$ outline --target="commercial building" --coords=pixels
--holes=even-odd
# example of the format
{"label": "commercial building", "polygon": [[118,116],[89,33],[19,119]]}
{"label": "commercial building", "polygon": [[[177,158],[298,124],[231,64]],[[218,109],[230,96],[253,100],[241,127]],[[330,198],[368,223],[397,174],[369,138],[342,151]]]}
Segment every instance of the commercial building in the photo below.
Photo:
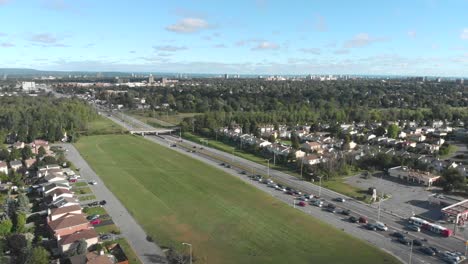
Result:
{"label": "commercial building", "polygon": [[432,186],[432,184],[440,178],[440,176],[432,174],[428,172],[422,172],[414,170],[412,170],[405,166],[399,166],[392,168],[388,169],[388,172],[389,176],[397,178],[408,181],[409,182],[413,182],[427,186]]}

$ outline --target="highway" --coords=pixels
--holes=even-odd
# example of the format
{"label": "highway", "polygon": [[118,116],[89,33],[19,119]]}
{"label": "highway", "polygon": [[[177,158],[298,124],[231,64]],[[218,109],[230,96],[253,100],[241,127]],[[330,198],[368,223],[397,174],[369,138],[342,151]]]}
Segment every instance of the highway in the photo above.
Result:
{"label": "highway", "polygon": [[[346,217],[325,212],[307,204],[307,207],[295,207],[348,233],[387,251],[400,258],[401,262],[409,263],[410,248],[395,241],[390,234],[396,231],[401,232],[408,232],[407,237],[413,239],[426,240],[425,244],[436,247],[441,250],[465,252],[465,243],[459,238],[452,237],[446,238],[427,232],[409,232],[404,227],[409,223],[403,218],[381,210],[380,221],[388,225],[389,230],[384,232],[369,231],[345,221]],[[249,175],[253,169],[254,174],[260,174],[265,177],[268,173],[268,167],[239,157],[234,155],[184,140],[180,143],[180,138],[172,135],[161,135],[157,136],[146,136],[147,139],[167,147],[175,144],[179,147],[171,148],[224,170],[235,176],[252,184],[263,191],[267,192],[280,200],[293,206],[293,197],[252,181],[244,175],[241,176],[240,171],[246,171]],[[342,209],[350,209],[353,216],[366,216],[371,222],[377,220],[377,208],[325,188],[321,188],[313,183],[307,182],[285,173],[270,168],[269,172],[270,176],[275,182],[280,183],[309,194],[318,195],[321,191],[321,198],[331,201],[338,197],[346,198],[346,203],[332,202]],[[415,246],[411,259],[411,263],[443,263],[439,258],[420,254]],[[127,128],[132,128],[125,121],[130,121],[134,125],[142,122],[120,112],[118,116],[112,115],[108,117],[117,123]],[[231,169],[219,166],[220,163],[231,164]],[[144,128],[148,128],[148,124],[144,124]],[[193,149],[197,152],[188,152]]]}

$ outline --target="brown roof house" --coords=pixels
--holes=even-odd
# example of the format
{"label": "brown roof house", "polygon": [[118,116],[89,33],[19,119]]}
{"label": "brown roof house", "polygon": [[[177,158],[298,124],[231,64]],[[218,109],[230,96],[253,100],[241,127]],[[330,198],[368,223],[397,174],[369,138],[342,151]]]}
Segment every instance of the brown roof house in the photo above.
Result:
{"label": "brown roof house", "polygon": [[58,235],[57,237],[58,245],[62,253],[66,252],[71,248],[80,240],[82,240],[82,239],[86,241],[88,247],[98,243],[98,235],[94,229],[95,228],[89,228],[91,229],[87,229],[76,232],[72,234],[62,236]]}
{"label": "brown roof house", "polygon": [[85,230],[92,228],[91,224],[88,221],[83,214],[73,215],[75,214],[67,214],[53,221],[48,221],[48,225],[51,231],[57,238],[72,234],[80,231]]}
{"label": "brown roof house", "polygon": [[69,215],[78,215],[82,214],[82,210],[81,206],[77,205],[71,205],[73,206],[69,206],[58,208],[49,209],[48,211],[48,215],[49,221],[53,221],[58,219],[68,214]]}

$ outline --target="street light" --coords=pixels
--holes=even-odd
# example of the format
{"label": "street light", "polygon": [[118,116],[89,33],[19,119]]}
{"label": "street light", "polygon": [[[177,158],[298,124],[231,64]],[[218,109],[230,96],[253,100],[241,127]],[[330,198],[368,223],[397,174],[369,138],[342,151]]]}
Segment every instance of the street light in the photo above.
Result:
{"label": "street light", "polygon": [[266,159],[267,163],[267,174],[269,178],[270,176],[270,168],[269,163],[271,159],[270,157],[270,159]]}
{"label": "street light", "polygon": [[409,258],[409,262],[407,263],[411,264],[412,262],[412,258],[413,244],[413,240],[411,240],[410,253]]}
{"label": "street light", "polygon": [[189,246],[190,254],[190,264],[192,264],[192,244],[187,243],[183,242],[182,244],[188,246]]}
{"label": "street light", "polygon": [[321,197],[321,180],[323,176],[318,176],[319,180],[319,197]]}

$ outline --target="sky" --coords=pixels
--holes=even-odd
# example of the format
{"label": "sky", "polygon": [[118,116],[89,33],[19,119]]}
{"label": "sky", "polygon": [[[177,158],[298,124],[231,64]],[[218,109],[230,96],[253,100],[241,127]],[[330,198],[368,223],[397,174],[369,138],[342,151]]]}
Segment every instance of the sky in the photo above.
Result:
{"label": "sky", "polygon": [[213,0],[97,0],[0,0],[0,68],[32,68],[41,70],[158,72],[236,74],[344,74],[387,75],[468,76],[468,0],[394,0],[390,1],[360,0],[245,0],[227,1]]}

